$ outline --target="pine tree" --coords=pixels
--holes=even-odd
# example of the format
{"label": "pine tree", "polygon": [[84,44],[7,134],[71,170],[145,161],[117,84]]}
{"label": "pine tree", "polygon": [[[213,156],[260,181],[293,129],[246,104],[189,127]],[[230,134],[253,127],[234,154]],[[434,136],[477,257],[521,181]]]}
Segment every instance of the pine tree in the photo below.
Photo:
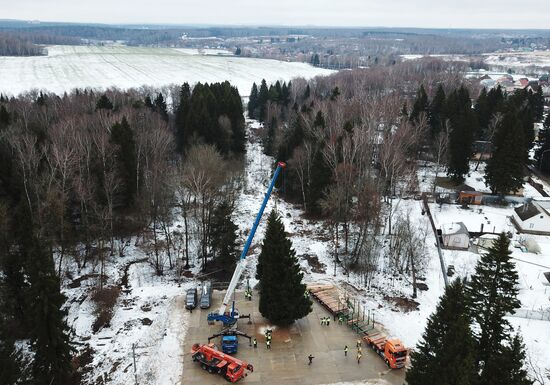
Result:
{"label": "pine tree", "polygon": [[256,83],[253,83],[253,84],[250,95],[248,105],[248,114],[249,118],[254,119],[256,116],[255,111],[258,105],[258,96],[259,98],[258,89]]}
{"label": "pine tree", "polygon": [[312,61],[311,62],[313,66],[318,67],[320,64],[320,59],[318,54],[316,54],[312,57]]}
{"label": "pine tree", "polygon": [[533,117],[536,122],[542,120],[544,112],[544,104],[545,100],[543,92],[541,86],[538,86],[536,92],[532,93],[529,98],[529,102],[531,106],[531,110],[533,111]]}
{"label": "pine tree", "polygon": [[130,206],[133,204],[137,190],[136,180],[137,182],[137,158],[135,146],[134,134],[125,117],[123,117],[122,121],[114,124],[111,130],[111,142],[117,146],[116,158],[118,169],[123,181],[123,190],[125,202],[124,201],[125,206]]}
{"label": "pine tree", "polygon": [[417,122],[421,113],[424,113],[428,114],[428,97],[425,90],[422,84],[417,92],[416,97],[412,110],[410,114],[410,120],[416,122]]}
{"label": "pine tree", "polygon": [[471,320],[468,309],[464,285],[460,280],[456,280],[447,288],[436,309],[435,313],[430,316],[422,339],[415,350],[411,355],[411,361],[412,367],[406,372],[406,380],[409,385],[424,385],[428,384],[449,385],[468,385],[473,384],[476,377],[474,354],[475,345],[470,327]]}
{"label": "pine tree", "polygon": [[108,98],[106,94],[103,94],[98,100],[96,104],[96,110],[104,109],[107,110],[111,110],[113,109],[113,105],[109,98]]}
{"label": "pine tree", "polygon": [[468,288],[468,294],[471,312],[475,327],[475,336],[477,340],[476,359],[481,376],[481,384],[493,384],[491,377],[494,373],[485,369],[490,367],[505,350],[503,344],[509,336],[511,327],[505,316],[509,314],[514,314],[516,309],[520,307],[520,302],[517,298],[518,290],[518,274],[511,259],[510,242],[505,233],[501,233],[486,253],[482,255],[477,265]]}
{"label": "pine tree", "polygon": [[310,87],[308,82],[308,84],[307,83],[306,88],[304,92],[303,99],[308,99],[310,97],[311,93]]}
{"label": "pine tree", "polygon": [[222,268],[230,275],[234,269],[235,264],[237,260],[237,253],[236,232],[238,228],[236,224],[232,221],[231,217],[233,209],[229,203],[225,200],[215,208],[212,218],[210,244],[216,260],[220,263]]}
{"label": "pine tree", "polygon": [[501,348],[497,353],[492,356],[485,366],[478,382],[479,385],[498,385],[502,384],[511,385],[530,385],[534,383],[529,378],[528,373],[525,367],[525,349],[520,335],[517,334],[513,337],[509,336],[506,341],[506,345]]}
{"label": "pine tree", "polygon": [[537,167],[544,172],[550,172],[550,114],[548,114],[543,124],[543,128],[539,131],[538,136],[538,147],[535,153],[535,158],[537,163]]}
{"label": "pine tree", "polygon": [[504,117],[500,123],[493,138],[493,153],[491,158],[487,164],[485,178],[493,193],[502,195],[519,190],[523,185],[523,172],[526,156],[526,151],[523,145],[523,131],[520,123],[513,112],[508,112]]}
{"label": "pine tree", "polygon": [[273,210],[268,217],[266,230],[261,252],[258,259],[257,272],[257,277],[260,281],[260,302],[259,307],[260,313],[272,323],[282,326],[288,326],[296,320],[304,317],[310,313],[312,309],[311,299],[305,296],[306,287],[302,282],[303,274],[301,270],[290,240],[286,236],[283,224],[277,213]]}

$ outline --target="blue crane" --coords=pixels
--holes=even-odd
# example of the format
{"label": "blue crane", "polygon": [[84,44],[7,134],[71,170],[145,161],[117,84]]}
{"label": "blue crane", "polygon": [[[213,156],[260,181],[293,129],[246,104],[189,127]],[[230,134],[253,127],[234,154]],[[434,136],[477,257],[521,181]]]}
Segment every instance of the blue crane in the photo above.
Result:
{"label": "blue crane", "polygon": [[273,176],[253,225],[238,262],[219,311],[217,312],[210,313],[207,318],[209,322],[218,321],[223,322],[224,326],[230,326],[234,325],[239,317],[238,311],[235,308],[234,302],[229,312],[227,312],[227,306],[232,297],[238,283],[245,268],[245,259],[266,206],[268,202],[275,184],[282,169],[286,167],[285,162],[279,162]]}

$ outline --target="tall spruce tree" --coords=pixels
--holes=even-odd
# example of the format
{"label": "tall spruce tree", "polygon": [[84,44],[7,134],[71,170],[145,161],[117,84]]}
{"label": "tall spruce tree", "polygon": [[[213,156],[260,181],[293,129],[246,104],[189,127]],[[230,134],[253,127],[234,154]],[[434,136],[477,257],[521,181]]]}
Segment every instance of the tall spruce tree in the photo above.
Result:
{"label": "tall spruce tree", "polygon": [[230,275],[234,269],[237,258],[237,248],[236,237],[237,225],[232,221],[231,217],[233,209],[232,208],[228,201],[224,200],[215,208],[212,217],[210,243],[216,260],[220,263],[222,268]]}
{"label": "tall spruce tree", "polygon": [[179,103],[177,109],[175,113],[176,135],[176,144],[178,152],[182,153],[184,149],[187,145],[189,140],[190,135],[188,129],[186,125],[187,117],[190,107],[191,90],[188,83],[184,83],[180,88],[179,99]]}
{"label": "tall spruce tree", "polygon": [[512,111],[505,114],[498,127],[493,138],[493,153],[491,158],[487,163],[485,178],[493,193],[502,195],[519,190],[523,185],[523,170],[527,155],[524,147],[523,132],[521,123]]}
{"label": "tall spruce tree", "polygon": [[332,173],[330,168],[327,164],[322,152],[322,144],[316,150],[312,161],[311,174],[306,186],[306,206],[308,214],[317,215],[322,215],[322,208],[319,201],[325,196],[326,188],[330,185]]}
{"label": "tall spruce tree", "polygon": [[546,172],[550,172],[550,114],[548,114],[545,119],[542,129],[538,132],[538,147],[535,153],[535,158],[537,166],[541,171]]}
{"label": "tall spruce tree", "polygon": [[410,114],[410,120],[415,122],[418,121],[420,114],[423,113],[428,114],[428,110],[429,104],[428,97],[425,90],[422,84],[417,92],[416,97],[412,110]]}
{"label": "tall spruce tree", "polygon": [[260,302],[259,307],[260,313],[272,323],[282,326],[288,326],[296,320],[304,317],[312,311],[312,301],[305,295],[306,287],[302,282],[303,274],[301,270],[290,240],[286,236],[283,223],[274,209],[268,217],[266,230],[261,252],[258,259],[257,271],[260,287]]}
{"label": "tall spruce tree", "polygon": [[[505,233],[501,233],[486,253],[482,255],[477,265],[468,288],[468,294],[471,314],[474,321],[474,333],[477,341],[476,354],[476,360],[480,376],[478,385],[503,384],[498,382],[494,382],[495,372],[504,368],[498,369],[506,351],[505,343],[510,335],[511,327],[505,316],[509,314],[514,314],[515,310],[520,307],[520,302],[517,298],[518,290],[518,274],[511,259],[510,242]],[[512,374],[500,373],[506,378]]]}
{"label": "tall spruce tree", "polygon": [[11,122],[11,118],[10,114],[7,110],[4,105],[0,105],[0,131],[8,126]]}
{"label": "tall spruce tree", "polygon": [[248,117],[252,119],[256,117],[255,111],[258,105],[258,99],[259,95],[258,88],[255,82],[253,85],[251,91],[247,108],[248,108]]}
{"label": "tall spruce tree", "polygon": [[116,123],[112,127],[110,141],[117,146],[116,156],[117,166],[119,173],[122,178],[123,184],[124,206],[130,206],[134,203],[135,195],[137,191],[137,187],[136,183],[137,179],[137,157],[135,147],[135,143],[134,134],[128,123],[126,117],[123,117],[121,121]]}
{"label": "tall spruce tree", "polygon": [[98,100],[96,104],[96,110],[100,110],[102,109],[107,110],[111,110],[113,109],[113,105],[109,98],[108,98],[106,94],[103,94]]}
{"label": "tall spruce tree", "polygon": [[429,120],[431,138],[434,139],[443,129],[445,122],[445,118],[444,113],[446,97],[444,89],[442,85],[443,84],[439,84],[435,95],[432,101],[429,106],[429,112],[428,116]]}
{"label": "tall spruce tree", "polygon": [[471,319],[468,309],[464,284],[458,278],[447,288],[438,305],[434,314],[430,315],[423,337],[411,355],[411,361],[412,367],[406,372],[406,380],[409,385],[424,385],[428,384],[449,385],[469,385],[475,383],[476,375],[475,358],[474,354],[475,344],[470,327]]}
{"label": "tall spruce tree", "polygon": [[161,116],[163,120],[168,121],[168,115],[167,106],[164,98],[162,94],[163,93],[159,93],[155,99],[154,103],[155,109]]}
{"label": "tall spruce tree", "polygon": [[469,169],[469,161],[472,153],[473,137],[476,125],[476,120],[471,108],[471,103],[467,89],[462,86],[459,90],[454,90],[449,96],[446,101],[445,114],[448,118],[451,126],[449,137],[448,173],[455,182],[460,182],[464,180],[464,175],[468,173]]}
{"label": "tall spruce tree", "polygon": [[492,112],[490,108],[486,87],[481,90],[481,91],[475,104],[474,110],[479,124],[477,133],[475,135],[478,140],[486,140],[486,135],[492,116]]}
{"label": "tall spruce tree", "polygon": [[269,99],[269,90],[266,83],[265,79],[262,79],[258,95],[258,99],[257,105],[258,111],[258,115],[256,116],[259,121],[263,122],[266,117],[267,107],[267,103]]}

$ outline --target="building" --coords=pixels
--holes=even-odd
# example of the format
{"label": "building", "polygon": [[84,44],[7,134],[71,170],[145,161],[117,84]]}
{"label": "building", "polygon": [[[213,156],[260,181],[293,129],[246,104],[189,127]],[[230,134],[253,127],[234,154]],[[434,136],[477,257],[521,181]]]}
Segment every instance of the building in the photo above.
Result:
{"label": "building", "polygon": [[463,222],[459,222],[455,223],[446,224],[441,226],[441,230],[442,247],[446,249],[463,250],[468,250],[469,246],[469,242],[470,236],[468,231],[466,227]]}
{"label": "building", "polygon": [[477,243],[478,249],[484,249],[486,250],[493,246],[495,240],[499,238],[499,236],[495,234],[486,234],[482,235],[478,238]]}
{"label": "building", "polygon": [[476,205],[482,205],[483,195],[481,192],[475,191],[470,191],[472,190],[468,191],[460,191],[458,196],[457,203],[465,205],[471,204]]}
{"label": "building", "polygon": [[523,233],[545,235],[550,235],[550,201],[543,201],[531,200],[514,209],[512,220],[519,232]]}

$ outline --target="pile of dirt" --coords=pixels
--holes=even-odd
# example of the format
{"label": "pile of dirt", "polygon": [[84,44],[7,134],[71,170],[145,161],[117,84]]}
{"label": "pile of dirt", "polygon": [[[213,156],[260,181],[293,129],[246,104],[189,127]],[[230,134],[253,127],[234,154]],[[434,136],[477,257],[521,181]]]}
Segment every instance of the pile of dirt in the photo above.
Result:
{"label": "pile of dirt", "polygon": [[407,312],[414,311],[418,310],[420,304],[417,302],[411,299],[404,297],[394,297],[386,296],[385,295],[384,300],[392,303],[393,304],[402,311]]}
{"label": "pile of dirt", "polygon": [[319,260],[317,256],[307,254],[303,254],[302,256],[308,263],[311,268],[311,271],[314,273],[325,274],[326,272],[326,266],[322,263]]}

